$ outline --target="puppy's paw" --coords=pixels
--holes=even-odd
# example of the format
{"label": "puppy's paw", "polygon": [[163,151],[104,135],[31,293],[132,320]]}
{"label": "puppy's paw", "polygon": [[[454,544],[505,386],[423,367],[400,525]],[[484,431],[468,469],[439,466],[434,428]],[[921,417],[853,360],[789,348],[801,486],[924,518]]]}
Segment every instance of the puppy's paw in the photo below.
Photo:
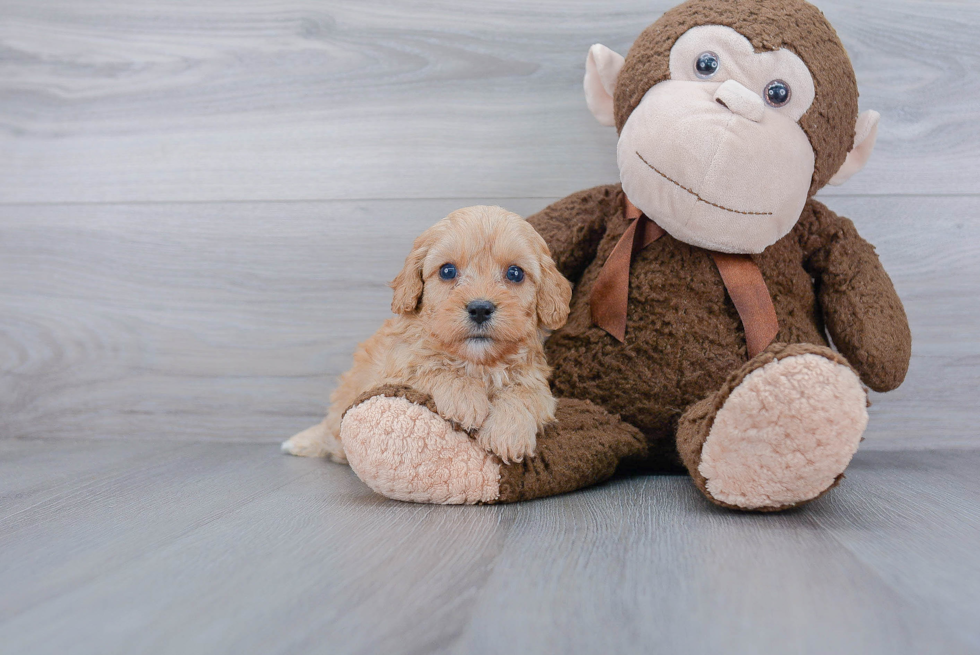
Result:
{"label": "puppy's paw", "polygon": [[494,406],[476,437],[478,444],[486,450],[498,456],[504,463],[521,462],[526,457],[533,457],[536,444],[537,422],[534,416],[523,407],[507,404]]}
{"label": "puppy's paw", "polygon": [[465,431],[472,431],[480,428],[486,420],[490,409],[489,401],[484,393],[477,392],[467,393],[457,389],[452,392],[444,393],[435,393],[433,396],[439,415],[457,425]]}
{"label": "puppy's paw", "polygon": [[292,455],[306,457],[328,457],[332,460],[339,463],[347,463],[342,444],[337,436],[331,433],[325,421],[295,435],[281,444],[281,452]]}

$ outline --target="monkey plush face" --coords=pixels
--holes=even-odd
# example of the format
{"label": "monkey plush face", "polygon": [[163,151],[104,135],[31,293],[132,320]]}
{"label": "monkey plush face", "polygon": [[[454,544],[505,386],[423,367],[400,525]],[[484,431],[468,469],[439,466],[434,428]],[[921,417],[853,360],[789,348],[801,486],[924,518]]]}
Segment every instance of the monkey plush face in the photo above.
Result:
{"label": "monkey plush face", "polygon": [[809,71],[800,58],[787,50],[755,53],[750,42],[731,28],[720,26],[695,27],[680,37],[670,52],[670,79],[653,86],[645,95],[623,127],[618,146],[618,162],[624,189],[630,199],[677,239],[717,251],[758,252],[789,231],[798,220],[807,198],[815,163],[812,146],[798,122],[814,100],[814,85]]}
{"label": "monkey plush face", "polygon": [[592,46],[587,62],[585,87],[588,104],[600,122],[619,127],[618,162],[624,191],[636,206],[678,240],[713,250],[736,253],[758,253],[788,233],[795,225],[808,198],[826,183],[839,184],[865,165],[874,143],[878,114],[869,111],[858,119],[856,84],[850,62],[833,29],[815,8],[801,0],[692,0],[668,12],[639,37],[625,60],[604,46]]}

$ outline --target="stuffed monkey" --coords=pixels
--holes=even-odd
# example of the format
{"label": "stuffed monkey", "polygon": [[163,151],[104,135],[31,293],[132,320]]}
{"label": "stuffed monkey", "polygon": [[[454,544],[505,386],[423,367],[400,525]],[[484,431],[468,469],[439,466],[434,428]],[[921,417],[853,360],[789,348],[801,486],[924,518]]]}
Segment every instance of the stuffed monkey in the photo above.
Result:
{"label": "stuffed monkey", "polygon": [[867,388],[885,392],[902,384],[910,360],[911,337],[904,309],[872,246],[859,236],[853,224],[812,198],[826,184],[840,184],[864,166],[876,140],[878,114],[858,111],[858,93],[852,65],[834,30],[819,10],[802,0],[691,0],[667,12],[639,36],[625,58],[598,44],[588,54],[584,87],[588,106],[601,123],[617,127],[620,183],[576,192],[528,219],[545,239],[560,270],[574,285],[569,320],[545,344],[559,405],[556,422],[540,433],[536,455],[518,463],[503,464],[433,413],[431,400],[410,389],[385,388],[366,394],[345,415],[341,434],[351,466],[372,488],[389,497],[422,502],[463,503],[513,502],[574,490],[609,478],[618,470],[686,470],[707,500],[735,510],[783,510],[817,498],[839,482],[867,426]]}

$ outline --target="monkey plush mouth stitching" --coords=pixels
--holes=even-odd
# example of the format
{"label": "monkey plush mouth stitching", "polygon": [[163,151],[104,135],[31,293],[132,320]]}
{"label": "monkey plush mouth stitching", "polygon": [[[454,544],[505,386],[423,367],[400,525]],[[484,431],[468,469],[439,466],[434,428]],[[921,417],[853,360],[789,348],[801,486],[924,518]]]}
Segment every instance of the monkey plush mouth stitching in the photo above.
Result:
{"label": "monkey plush mouth stitching", "polygon": [[703,202],[709,205],[729,212],[746,215],[771,216],[773,212],[753,212],[736,210],[725,207],[707,200],[702,197],[696,192],[680,184],[666,175],[651,164],[636,150],[636,155],[651,169],[665,179],[687,192],[696,197],[698,201]]}

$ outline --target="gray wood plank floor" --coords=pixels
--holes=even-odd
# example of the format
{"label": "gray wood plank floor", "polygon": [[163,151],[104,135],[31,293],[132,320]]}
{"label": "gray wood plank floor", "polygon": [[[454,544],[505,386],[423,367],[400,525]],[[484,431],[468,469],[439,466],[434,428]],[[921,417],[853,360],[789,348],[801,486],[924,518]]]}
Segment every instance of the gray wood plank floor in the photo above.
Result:
{"label": "gray wood plank floor", "polygon": [[547,653],[980,653],[980,548],[980,451],[861,452],[843,484],[807,510],[775,515],[735,514],[709,506],[685,476],[625,478],[584,492],[512,506],[455,508],[398,503],[375,496],[343,465],[279,456],[273,445],[98,441],[14,440],[0,443],[0,500],[0,651],[7,653]]}
{"label": "gray wood plank floor", "polygon": [[388,315],[391,280],[416,234],[455,207],[497,203],[525,215],[572,191],[617,180],[614,132],[591,119],[580,89],[585,53],[597,41],[621,51],[674,0],[561,1],[236,0],[136,3],[117,0],[3,0],[0,17],[0,653],[690,653],[980,653],[980,415],[980,256],[980,3],[954,0],[818,0],[852,55],[861,88],[861,106],[883,113],[878,146],[865,172],[821,197],[875,244],[906,305],[915,338],[908,382],[896,392],[874,396],[868,438],[841,487],[806,509],[773,516],[731,514],[708,506],[685,477],[637,477],[567,496],[509,507],[446,508],[391,503],[373,494],[344,466],[280,456],[274,443],[320,418],[335,376],[348,365],[352,348]]}

